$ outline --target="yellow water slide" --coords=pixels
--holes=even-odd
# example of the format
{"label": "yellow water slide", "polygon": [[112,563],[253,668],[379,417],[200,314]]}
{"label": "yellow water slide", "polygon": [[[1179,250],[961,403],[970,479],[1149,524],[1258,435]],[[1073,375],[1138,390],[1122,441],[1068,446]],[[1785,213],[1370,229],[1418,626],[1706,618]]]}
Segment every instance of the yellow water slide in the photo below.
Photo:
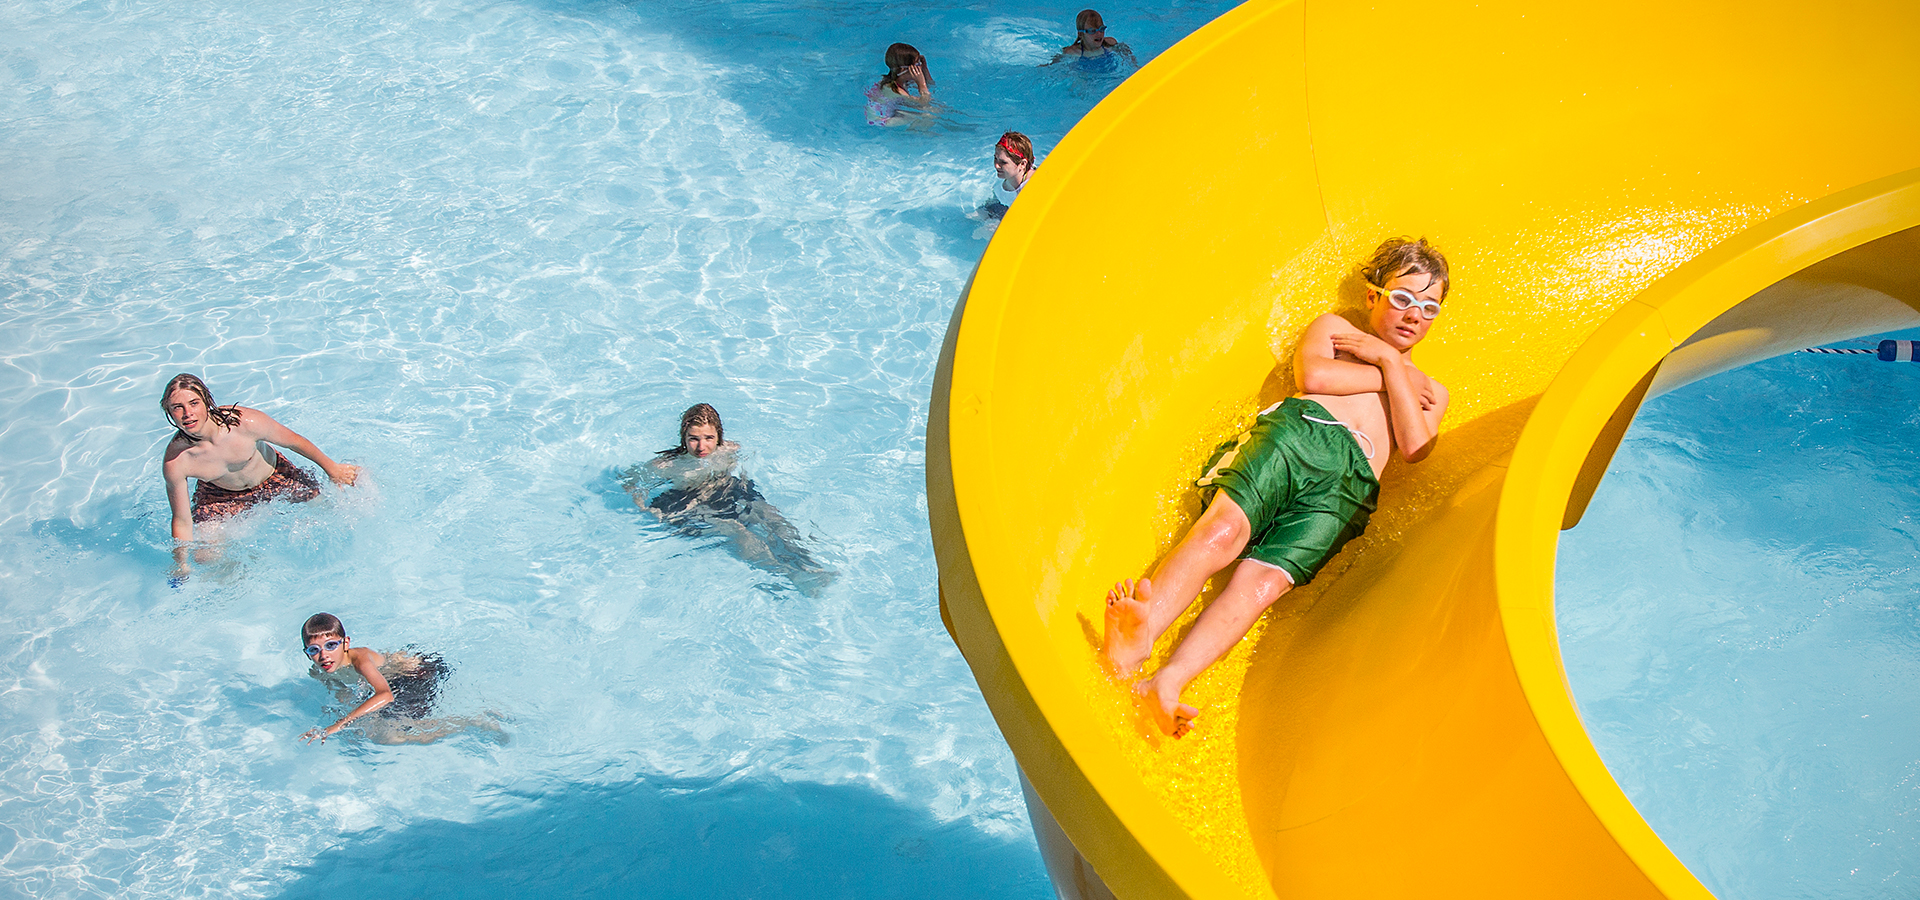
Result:
{"label": "yellow water slide", "polygon": [[[1029,803],[1056,888],[1066,897],[1709,897],[1634,808],[1590,744],[1564,680],[1552,609],[1558,531],[1575,522],[1643,398],[1736,365],[1812,344],[1920,324],[1920,11],[1913,0],[1557,3],[1311,0],[1247,3],[1191,36],[1112,93],[1048,157],[986,252],[946,338],[928,437],[929,504],[945,617],[1030,785]],[[1190,482],[1212,445],[1242,428],[1253,411],[1291,392],[1290,351],[1310,318],[1360,305],[1353,264],[1393,235],[1428,236],[1449,255],[1454,280],[1444,313],[1414,359],[1453,391],[1437,453],[1423,464],[1390,466],[1375,523],[1311,584],[1282,598],[1240,648],[1187,690],[1204,714],[1185,740],[1157,739],[1138,730],[1126,693],[1094,664],[1105,589],[1115,579],[1142,574],[1199,510]]]}

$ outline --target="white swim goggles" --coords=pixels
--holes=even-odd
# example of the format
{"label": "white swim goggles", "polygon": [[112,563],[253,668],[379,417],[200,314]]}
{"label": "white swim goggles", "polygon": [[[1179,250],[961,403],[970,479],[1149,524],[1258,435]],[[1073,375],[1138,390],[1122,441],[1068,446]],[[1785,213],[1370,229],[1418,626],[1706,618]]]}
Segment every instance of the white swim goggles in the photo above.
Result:
{"label": "white swim goggles", "polygon": [[1417,307],[1422,318],[1426,320],[1434,320],[1440,313],[1443,305],[1438,301],[1421,299],[1412,292],[1402,288],[1389,291],[1383,287],[1366,282],[1368,287],[1384,295],[1394,309],[1403,310]]}

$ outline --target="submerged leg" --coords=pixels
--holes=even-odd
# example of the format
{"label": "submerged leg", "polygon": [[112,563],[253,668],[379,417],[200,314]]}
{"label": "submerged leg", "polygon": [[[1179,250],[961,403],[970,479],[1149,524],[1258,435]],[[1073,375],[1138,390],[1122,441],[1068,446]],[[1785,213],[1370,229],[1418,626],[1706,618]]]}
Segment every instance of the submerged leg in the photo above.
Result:
{"label": "submerged leg", "polygon": [[1153,643],[1198,596],[1207,579],[1234,562],[1250,538],[1250,523],[1241,508],[1222,490],[1169,554],[1156,565],[1150,578],[1116,583],[1108,595],[1101,658],[1117,674],[1124,676],[1136,672],[1151,653]]}
{"label": "submerged leg", "polygon": [[757,540],[762,559],[748,559],[749,563],[784,576],[807,596],[818,596],[837,575],[835,571],[816,560],[799,530],[775,507],[763,500],[754,500],[741,521],[748,526],[745,530]]}
{"label": "submerged leg", "polygon": [[505,742],[508,738],[502,719],[496,714],[488,713],[483,715],[426,719],[383,719],[368,723],[364,730],[370,740],[383,745],[429,744],[451,735],[466,731],[485,732],[497,742]]}

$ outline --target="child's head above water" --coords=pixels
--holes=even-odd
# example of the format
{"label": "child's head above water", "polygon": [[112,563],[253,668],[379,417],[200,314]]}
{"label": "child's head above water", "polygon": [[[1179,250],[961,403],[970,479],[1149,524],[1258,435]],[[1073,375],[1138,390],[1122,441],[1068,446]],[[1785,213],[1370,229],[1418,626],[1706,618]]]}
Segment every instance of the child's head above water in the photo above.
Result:
{"label": "child's head above water", "polygon": [[1077,40],[1085,46],[1092,47],[1101,44],[1105,38],[1105,25],[1101,14],[1091,8],[1080,11],[1076,17]]}
{"label": "child's head above water", "polygon": [[716,409],[707,403],[698,403],[686,409],[681,416],[678,446],[661,451],[658,455],[662,457],[674,457],[689,455],[704,459],[725,445],[724,427]]}
{"label": "child's head above water", "polygon": [[896,42],[890,45],[885,52],[885,63],[888,68],[888,74],[881,79],[883,84],[897,88],[907,83],[904,77],[908,69],[915,65],[920,65],[930,84],[934,80],[925,58],[916,48],[909,44]]}
{"label": "child's head above water", "polygon": [[1018,185],[1023,183],[1034,167],[1034,150],[1030,139],[1024,134],[1009,130],[1003,134],[995,146],[994,161],[996,174],[1005,181]]}
{"label": "child's head above water", "polygon": [[343,624],[336,616],[325,612],[312,615],[304,623],[301,630],[301,644],[306,655],[320,670],[330,672],[339,667],[350,649],[350,640],[345,633]]}
{"label": "child's head above water", "polygon": [[197,398],[205,410],[205,415],[227,427],[233,427],[239,423],[239,413],[232,407],[220,407],[215,403],[207,386],[201,378],[189,373],[181,373],[171,378],[164,388],[160,403],[169,421],[181,434],[185,434],[175,410],[175,394],[181,392]]}

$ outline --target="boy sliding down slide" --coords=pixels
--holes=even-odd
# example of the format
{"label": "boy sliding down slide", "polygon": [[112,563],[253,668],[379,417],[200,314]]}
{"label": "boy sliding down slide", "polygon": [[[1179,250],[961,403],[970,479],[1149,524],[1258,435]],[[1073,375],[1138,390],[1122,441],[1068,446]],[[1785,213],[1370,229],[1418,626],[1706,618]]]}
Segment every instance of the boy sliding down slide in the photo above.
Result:
{"label": "boy sliding down slide", "polygon": [[1377,503],[1380,473],[1395,450],[1410,463],[1430,455],[1448,400],[1446,389],[1413,366],[1410,353],[1440,313],[1449,283],[1445,258],[1427,242],[1396,238],[1384,242],[1361,269],[1368,287],[1365,331],[1334,314],[1322,315],[1309,326],[1294,357],[1299,393],[1260,413],[1251,428],[1219,448],[1199,480],[1205,511],[1170,553],[1153,568],[1150,578],[1118,582],[1108,594],[1102,655],[1117,674],[1131,677],[1146,663],[1156,639],[1194,602],[1208,578],[1239,561],[1224,591],[1207,607],[1161,668],[1132,686],[1144,710],[1160,730],[1177,738],[1189,731],[1198,710],[1179,701],[1182,690],[1244,637],[1262,612],[1290,588],[1306,584],[1335,553],[1364,530]]}

